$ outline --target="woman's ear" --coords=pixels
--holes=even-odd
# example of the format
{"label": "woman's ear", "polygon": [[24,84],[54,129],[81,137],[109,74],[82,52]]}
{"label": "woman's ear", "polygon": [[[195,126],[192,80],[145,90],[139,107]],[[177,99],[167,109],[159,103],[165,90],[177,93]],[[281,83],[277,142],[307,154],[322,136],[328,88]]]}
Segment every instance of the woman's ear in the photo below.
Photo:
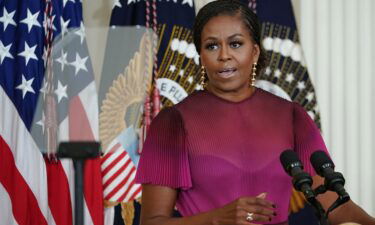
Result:
{"label": "woman's ear", "polygon": [[253,59],[254,62],[258,62],[260,54],[260,49],[259,45],[255,44],[254,44]]}

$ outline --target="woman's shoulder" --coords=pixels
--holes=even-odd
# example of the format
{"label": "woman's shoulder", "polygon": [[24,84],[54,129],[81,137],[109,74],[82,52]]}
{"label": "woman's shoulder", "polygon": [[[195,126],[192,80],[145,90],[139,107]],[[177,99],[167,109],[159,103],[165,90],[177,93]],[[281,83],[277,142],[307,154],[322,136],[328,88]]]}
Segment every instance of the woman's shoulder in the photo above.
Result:
{"label": "woman's shoulder", "polygon": [[309,121],[310,123],[314,123],[313,119],[314,117],[313,113],[311,112],[307,112],[305,108],[301,105],[300,104],[276,95],[267,91],[260,89],[259,89],[261,94],[260,95],[261,102],[267,106],[267,108],[271,110],[271,111],[278,112],[279,115],[281,115],[281,112],[288,112],[286,113],[294,116],[292,117],[298,120]]}
{"label": "woman's shoulder", "polygon": [[163,107],[163,108],[152,121],[154,122],[152,123],[156,123],[164,121],[169,121],[172,123],[179,122],[183,121],[182,116],[182,114],[193,107],[191,106],[196,105],[196,104],[202,95],[203,94],[199,91],[195,91],[180,102],[174,105],[170,106]]}
{"label": "woman's shoulder", "polygon": [[206,95],[204,92],[205,91],[194,91],[185,98],[180,102],[173,106],[175,109],[181,112],[186,111],[184,110],[190,109],[194,106],[201,104],[202,104],[202,101]]}
{"label": "woman's shoulder", "polygon": [[205,95],[205,91],[201,90],[196,90],[191,93],[185,98],[180,102],[175,105],[177,106],[181,105],[190,104],[193,100],[193,102]]}
{"label": "woman's shoulder", "polygon": [[259,94],[259,98],[258,99],[264,104],[275,107],[280,108],[280,107],[291,108],[295,107],[296,103],[285,97],[282,97],[280,96],[265,90],[258,88],[257,90]]}

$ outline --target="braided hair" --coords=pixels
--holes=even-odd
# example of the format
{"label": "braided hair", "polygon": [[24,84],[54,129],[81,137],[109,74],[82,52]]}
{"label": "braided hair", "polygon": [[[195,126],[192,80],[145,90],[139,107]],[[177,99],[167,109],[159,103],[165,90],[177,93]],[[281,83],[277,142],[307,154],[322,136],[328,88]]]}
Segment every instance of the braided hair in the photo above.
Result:
{"label": "braided hair", "polygon": [[223,15],[232,16],[239,16],[242,20],[248,29],[253,42],[257,44],[260,49],[260,53],[258,61],[258,69],[257,71],[258,75],[265,68],[267,61],[265,53],[262,47],[261,48],[260,25],[257,16],[253,12],[248,6],[238,0],[217,0],[207,4],[201,8],[196,17],[193,28],[193,40],[199,54],[201,50],[201,35],[204,27],[208,22],[208,21],[214,17]]}

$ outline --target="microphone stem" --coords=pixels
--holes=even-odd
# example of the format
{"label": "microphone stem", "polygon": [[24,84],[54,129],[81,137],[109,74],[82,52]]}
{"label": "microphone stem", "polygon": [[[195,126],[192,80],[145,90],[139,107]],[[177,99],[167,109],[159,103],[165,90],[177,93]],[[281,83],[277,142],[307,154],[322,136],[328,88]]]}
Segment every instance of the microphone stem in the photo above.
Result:
{"label": "microphone stem", "polygon": [[315,199],[311,199],[309,202],[313,207],[315,211],[315,214],[319,220],[319,225],[329,225],[328,219],[324,209],[323,208],[319,201],[318,201],[314,198]]}

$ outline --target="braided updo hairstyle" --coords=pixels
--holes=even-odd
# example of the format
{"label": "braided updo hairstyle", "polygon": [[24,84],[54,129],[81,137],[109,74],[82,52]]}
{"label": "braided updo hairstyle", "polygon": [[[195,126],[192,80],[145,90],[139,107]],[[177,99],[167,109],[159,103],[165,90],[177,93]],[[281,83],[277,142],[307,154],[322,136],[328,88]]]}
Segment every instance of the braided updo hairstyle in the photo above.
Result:
{"label": "braided updo hairstyle", "polygon": [[257,17],[248,6],[237,0],[217,0],[207,4],[201,8],[196,17],[193,28],[193,40],[199,54],[201,50],[201,34],[204,27],[208,22],[208,21],[214,17],[223,15],[232,16],[239,16],[242,20],[248,29],[254,43],[258,45],[260,49],[260,53],[258,61],[257,72],[258,76],[265,67],[267,62],[265,52],[261,46],[260,31],[260,25]]}

